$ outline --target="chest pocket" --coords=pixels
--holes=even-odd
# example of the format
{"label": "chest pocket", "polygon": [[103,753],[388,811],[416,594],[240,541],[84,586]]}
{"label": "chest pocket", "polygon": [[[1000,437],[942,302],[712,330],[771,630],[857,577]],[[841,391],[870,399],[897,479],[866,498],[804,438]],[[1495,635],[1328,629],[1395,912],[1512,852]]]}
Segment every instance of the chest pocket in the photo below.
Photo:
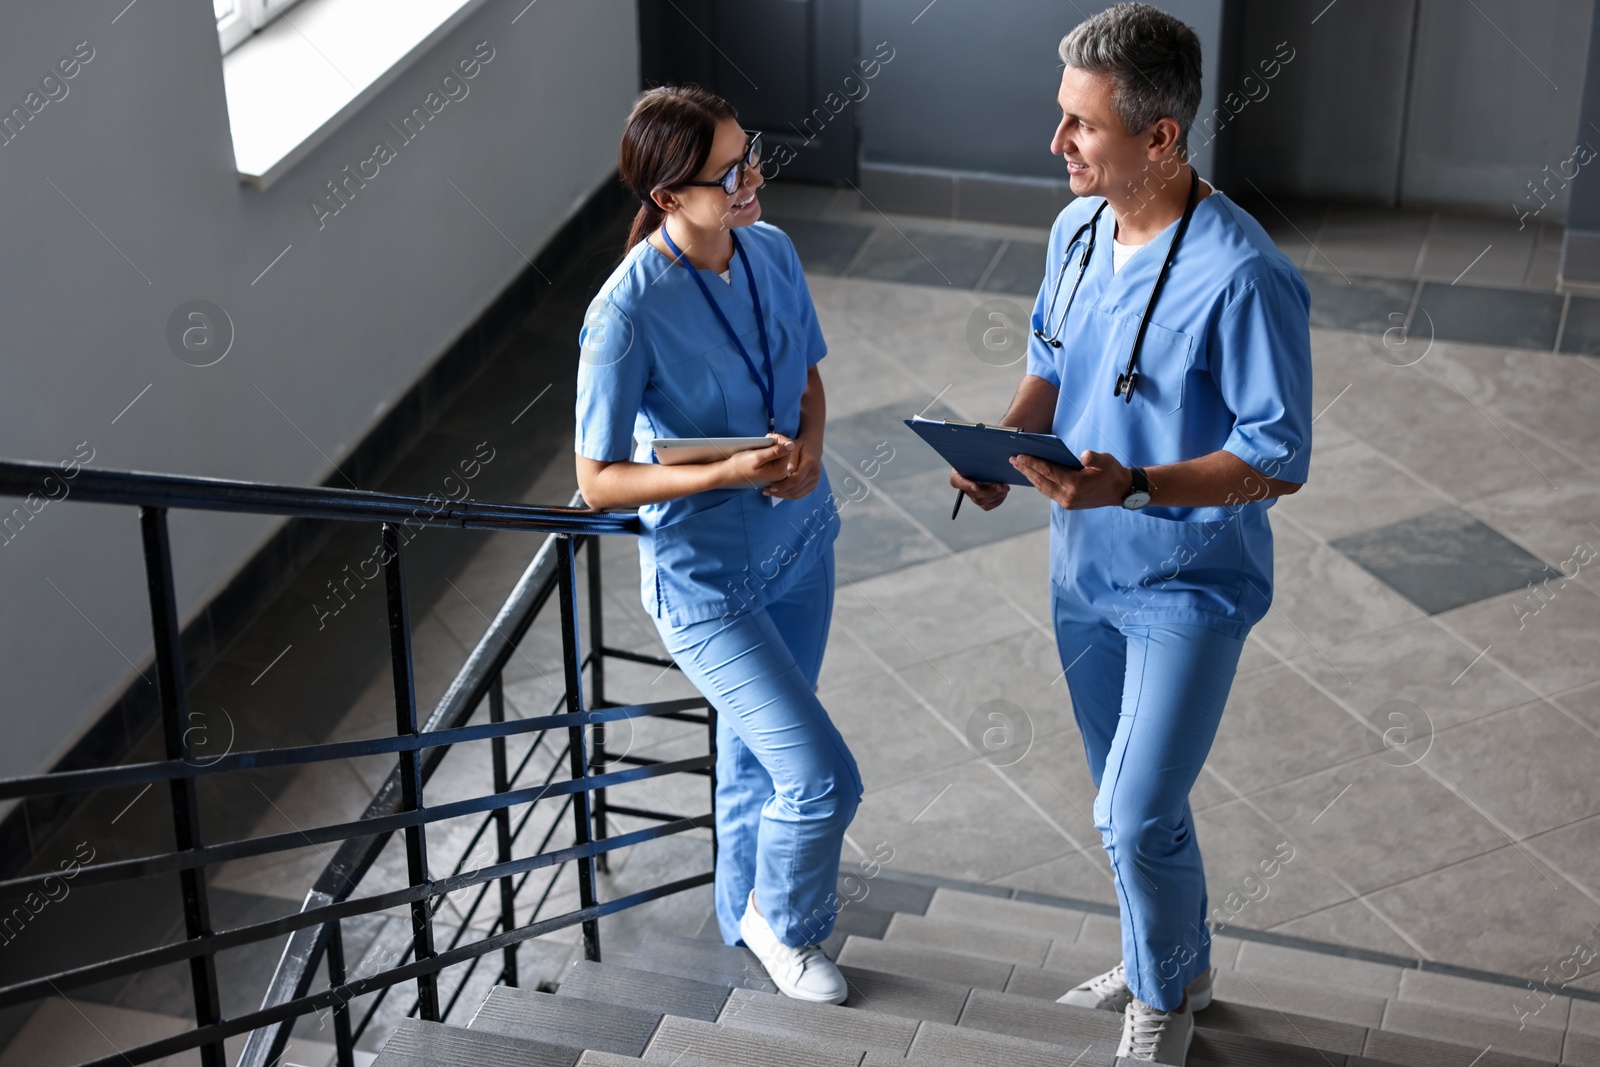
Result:
{"label": "chest pocket", "polygon": [[768,322],[780,395],[790,398],[797,407],[799,394],[803,392],[807,381],[808,367],[806,357],[811,338],[810,319],[801,302],[791,302],[768,311]]}
{"label": "chest pocket", "polygon": [[[1181,408],[1187,380],[1195,358],[1194,340],[1191,335],[1161,326],[1152,320],[1147,327],[1135,368],[1138,378],[1131,407],[1143,404],[1147,410],[1169,415]],[[1110,361],[1110,368],[1103,383],[1096,382],[1094,388],[1104,388],[1108,394],[1125,368],[1139,327],[1139,317],[1122,317],[1097,308],[1093,311],[1102,336],[1108,338],[1106,354],[1101,357]]]}

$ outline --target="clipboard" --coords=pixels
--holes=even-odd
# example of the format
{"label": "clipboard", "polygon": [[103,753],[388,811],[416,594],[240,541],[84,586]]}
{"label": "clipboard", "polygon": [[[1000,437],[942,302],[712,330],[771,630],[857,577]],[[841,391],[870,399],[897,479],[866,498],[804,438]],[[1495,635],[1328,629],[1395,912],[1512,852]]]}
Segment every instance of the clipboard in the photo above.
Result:
{"label": "clipboard", "polygon": [[1081,469],[1081,462],[1059,438],[1052,434],[1028,433],[1015,428],[946,420],[926,419],[919,416],[903,421],[963,476],[977,482],[1029,485],[1028,480],[1009,463],[1010,456],[1028,455],[1074,469]]}

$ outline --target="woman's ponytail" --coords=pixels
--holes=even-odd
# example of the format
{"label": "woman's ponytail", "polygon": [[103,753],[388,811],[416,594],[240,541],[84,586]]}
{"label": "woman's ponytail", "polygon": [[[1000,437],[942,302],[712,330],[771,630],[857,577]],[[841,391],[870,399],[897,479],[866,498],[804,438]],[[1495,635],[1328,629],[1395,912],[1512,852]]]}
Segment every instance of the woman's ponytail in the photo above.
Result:
{"label": "woman's ponytail", "polygon": [[665,218],[665,213],[648,194],[641,197],[641,206],[635,216],[625,246],[625,251],[631,249],[660,227]]}
{"label": "woman's ponytail", "polygon": [[662,86],[642,93],[626,120],[619,153],[618,171],[622,181],[642,202],[629,233],[626,249],[630,250],[662,224],[666,214],[651,197],[653,190],[674,188],[694,178],[709,158],[718,122],[738,116],[730,103],[713,93],[697,86]]}

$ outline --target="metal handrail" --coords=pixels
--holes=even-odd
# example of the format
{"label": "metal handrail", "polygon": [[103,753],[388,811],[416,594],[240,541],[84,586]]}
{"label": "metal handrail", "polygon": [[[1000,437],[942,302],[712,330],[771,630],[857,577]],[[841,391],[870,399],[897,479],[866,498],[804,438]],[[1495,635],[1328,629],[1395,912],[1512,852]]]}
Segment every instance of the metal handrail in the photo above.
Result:
{"label": "metal handrail", "polygon": [[[165,854],[84,866],[74,876],[85,884],[177,871],[183,888],[187,936],[181,941],[0,988],[0,1006],[33,1000],[58,990],[187,960],[195,988],[196,1029],[94,1062],[138,1063],[198,1047],[205,1067],[222,1067],[222,1037],[249,1032],[240,1067],[265,1067],[281,1056],[293,1021],[310,1012],[332,1007],[340,1064],[354,1062],[349,1000],[415,979],[418,997],[410,1012],[440,1019],[436,975],[447,967],[502,950],[506,959],[498,980],[516,984],[515,946],[551,930],[582,924],[585,955],[599,959],[598,917],[710,881],[709,871],[601,904],[593,880],[612,850],[713,824],[713,814],[691,817],[633,808],[614,809],[652,818],[659,824],[618,837],[606,836],[606,788],[684,770],[709,776],[714,757],[714,713],[702,698],[621,707],[604,700],[602,661],[608,655],[669,666],[671,661],[606,647],[600,622],[599,535],[639,533],[638,516],[587,510],[576,495],[566,508],[455,501],[355,490],[295,487],[132,471],[79,469],[73,477],[46,464],[0,460],[0,495],[19,496],[70,480],[77,500],[139,507],[168,758],[136,764],[0,780],[0,800],[166,780],[172,791],[176,850]],[[183,728],[185,701],[166,517],[170,507],[382,523],[397,717],[396,736],[234,753],[198,764],[190,759]],[[549,533],[464,666],[424,723],[415,714],[402,528],[414,525]],[[374,755],[394,754],[398,764],[358,821],[209,846],[201,841],[194,783],[202,775]],[[203,871],[211,863],[337,839],[341,845],[294,915],[224,931],[211,930]],[[566,687],[563,712],[505,721],[501,673],[538,613],[556,591],[560,593]],[[606,771],[605,724],[645,715],[700,723],[708,727],[708,755],[664,763],[620,757],[627,770]],[[226,1021],[221,1016],[215,969],[216,952],[286,934],[291,934],[260,1010]],[[400,966],[352,980],[346,975],[340,920],[405,905],[412,914],[412,943]],[[473,842],[497,825],[499,862],[464,873],[465,855],[447,878],[429,877],[423,834],[430,823],[476,812],[485,816]],[[437,807],[423,807],[422,790],[453,745],[482,739],[494,746],[495,792]],[[443,953],[433,950],[432,918],[445,894],[480,886],[473,914],[496,881],[501,885],[501,913],[486,937],[462,946],[463,926]],[[391,833],[405,836],[410,887],[350,900]],[[559,762],[538,790],[515,787],[521,772],[551,729],[566,729],[571,780],[554,781]],[[563,802],[536,853],[513,859],[512,844],[544,797]],[[580,908],[563,916],[537,918],[554,880],[569,862],[577,865]],[[588,542],[591,652],[580,654],[574,549]],[[515,921],[515,893],[538,868],[555,871],[528,923]],[[521,735],[535,738],[515,774],[506,773],[505,739]],[[544,851],[569,807],[575,820],[572,846]],[[317,965],[327,959],[331,988],[310,993]],[[464,725],[487,698],[490,723]],[[23,889],[38,877],[0,881],[0,889]],[[584,669],[592,674],[594,701],[583,700]],[[510,807],[530,805],[512,833]]]}
{"label": "metal handrail", "polygon": [[68,497],[96,503],[281,515],[328,520],[377,521],[392,519],[402,522],[485,530],[515,530],[582,535],[638,534],[642,529],[635,512],[605,512],[583,507],[490,503],[369,491],[276,485],[236,480],[99,468],[81,468],[69,478],[51,464],[0,459],[0,496],[24,496],[39,491],[47,479],[72,482]]}

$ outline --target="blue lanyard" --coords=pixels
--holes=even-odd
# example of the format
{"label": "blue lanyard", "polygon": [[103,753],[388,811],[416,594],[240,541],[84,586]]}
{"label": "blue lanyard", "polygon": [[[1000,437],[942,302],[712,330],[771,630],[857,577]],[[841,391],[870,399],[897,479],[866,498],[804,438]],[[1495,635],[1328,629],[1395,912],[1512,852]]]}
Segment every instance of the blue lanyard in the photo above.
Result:
{"label": "blue lanyard", "polygon": [[775,409],[774,404],[775,380],[770,347],[757,285],[748,257],[743,253],[736,235],[730,232],[735,252],[744,265],[758,326],[766,376],[764,381],[741,340],[708,288],[699,271],[691,265],[663,225],[661,231],[663,239],[678,261],[693,277],[703,295],[742,357],[751,376],[761,392],[768,416],[769,432],[775,431]]}

